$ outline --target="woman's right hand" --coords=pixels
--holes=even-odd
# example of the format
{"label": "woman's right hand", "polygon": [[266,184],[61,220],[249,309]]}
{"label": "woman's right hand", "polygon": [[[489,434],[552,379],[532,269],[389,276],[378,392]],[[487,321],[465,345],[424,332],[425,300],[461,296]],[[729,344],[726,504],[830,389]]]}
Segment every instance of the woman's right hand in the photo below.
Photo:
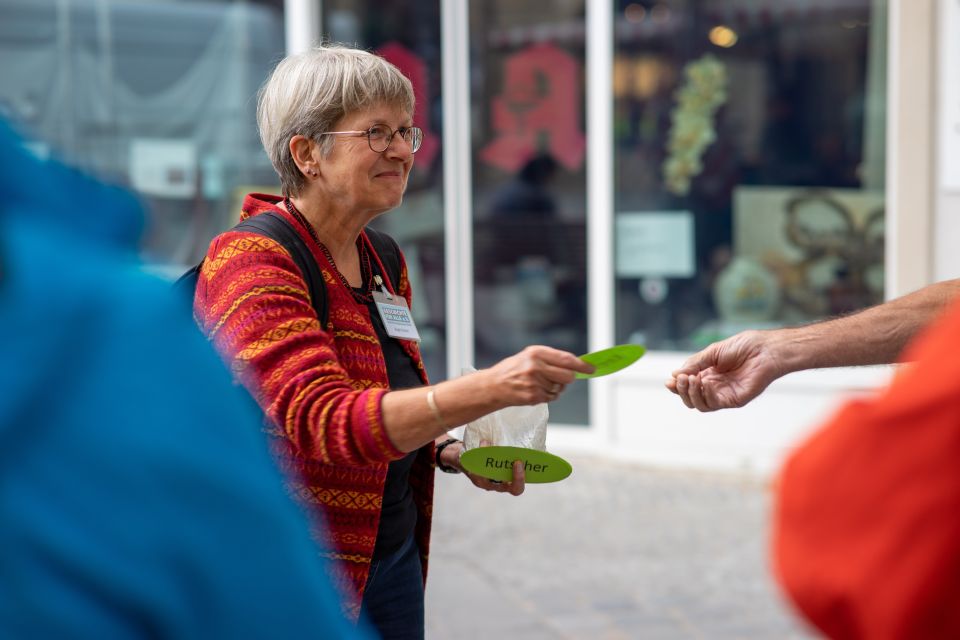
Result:
{"label": "woman's right hand", "polygon": [[455,426],[464,425],[492,412],[511,406],[534,405],[555,400],[570,382],[574,381],[576,373],[591,374],[596,368],[571,353],[544,346],[530,346],[488,368],[434,385],[425,394],[422,388],[393,391],[382,396],[381,407],[384,427],[393,445],[402,452],[409,452],[436,438]]}
{"label": "woman's right hand", "polygon": [[544,346],[530,346],[483,371],[491,380],[502,406],[533,405],[555,400],[574,379],[576,373],[590,374],[595,370],[594,366],[568,352]]}

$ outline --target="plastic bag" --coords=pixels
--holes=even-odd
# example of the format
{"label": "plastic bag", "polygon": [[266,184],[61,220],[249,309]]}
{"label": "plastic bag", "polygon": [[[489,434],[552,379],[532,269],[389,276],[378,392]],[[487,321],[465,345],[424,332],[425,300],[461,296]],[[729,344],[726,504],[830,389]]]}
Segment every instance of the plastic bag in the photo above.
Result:
{"label": "plastic bag", "polygon": [[[465,450],[486,446],[512,446],[545,451],[546,429],[549,416],[548,405],[544,403],[539,405],[509,407],[481,417],[456,430],[455,436],[463,441]],[[466,375],[477,370],[471,367],[463,367],[460,375]]]}
{"label": "plastic bag", "polygon": [[467,424],[463,436],[464,447],[468,450],[482,446],[511,446],[545,451],[546,433],[549,414],[547,403],[537,405],[508,407],[489,414]]}

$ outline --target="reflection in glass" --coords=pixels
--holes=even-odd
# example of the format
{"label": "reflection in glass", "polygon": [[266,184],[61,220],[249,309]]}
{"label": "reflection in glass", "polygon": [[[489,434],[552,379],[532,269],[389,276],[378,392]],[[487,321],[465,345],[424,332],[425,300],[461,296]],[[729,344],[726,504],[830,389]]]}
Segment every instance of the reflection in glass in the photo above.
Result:
{"label": "reflection in glass", "polygon": [[[753,2],[736,4],[717,0],[662,0],[643,2],[616,0],[614,91],[615,123],[617,270],[617,338],[657,349],[693,350],[745,328],[797,323],[854,310],[881,301],[883,292],[886,5],[885,0],[819,0],[814,3]],[[693,258],[689,269],[676,258],[689,252]]]}
{"label": "reflection in glass", "polygon": [[4,0],[0,9],[0,46],[5,64],[0,65],[0,111],[22,124],[39,142],[36,150],[64,155],[72,163],[136,190],[145,200],[152,216],[142,249],[149,261],[181,265],[198,260],[211,237],[234,223],[240,214],[237,193],[252,190],[247,185],[276,184],[275,175],[260,145],[254,118],[255,92],[284,48],[282,2],[214,2],[192,3],[158,0],[135,2],[65,2],[54,0]]}
{"label": "reflection in glass", "polygon": [[[584,116],[584,3],[576,2],[515,3],[504,1],[471,3],[471,76],[473,113],[475,330],[477,367],[487,366],[531,344],[544,344],[582,354],[587,351],[586,292],[586,204]],[[588,424],[587,384],[574,384],[550,409],[552,423]]]}

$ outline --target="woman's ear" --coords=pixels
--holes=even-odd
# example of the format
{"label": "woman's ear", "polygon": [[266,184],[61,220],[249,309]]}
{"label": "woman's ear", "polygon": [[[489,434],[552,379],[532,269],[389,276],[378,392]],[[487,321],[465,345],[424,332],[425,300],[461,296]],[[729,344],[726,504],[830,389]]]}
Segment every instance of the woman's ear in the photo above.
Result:
{"label": "woman's ear", "polygon": [[289,144],[291,155],[296,165],[305,176],[311,177],[315,177],[319,175],[319,164],[317,160],[318,151],[316,143],[312,140],[302,135],[296,135],[291,138]]}

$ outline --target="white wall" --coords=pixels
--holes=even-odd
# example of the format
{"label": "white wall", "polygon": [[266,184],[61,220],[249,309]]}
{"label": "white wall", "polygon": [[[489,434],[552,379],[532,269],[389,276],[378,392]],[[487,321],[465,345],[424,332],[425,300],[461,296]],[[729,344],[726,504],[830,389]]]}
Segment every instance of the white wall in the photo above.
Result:
{"label": "white wall", "polygon": [[960,0],[938,0],[939,46],[938,50],[936,96],[938,129],[935,139],[939,164],[934,188],[936,201],[934,278],[938,280],[960,277],[960,252],[956,250],[960,237]]}
{"label": "white wall", "polygon": [[890,0],[888,42],[888,113],[886,245],[886,291],[888,299],[916,290],[932,281],[934,270],[934,195],[936,116],[935,104],[937,45],[938,38],[936,18],[938,0]]}

